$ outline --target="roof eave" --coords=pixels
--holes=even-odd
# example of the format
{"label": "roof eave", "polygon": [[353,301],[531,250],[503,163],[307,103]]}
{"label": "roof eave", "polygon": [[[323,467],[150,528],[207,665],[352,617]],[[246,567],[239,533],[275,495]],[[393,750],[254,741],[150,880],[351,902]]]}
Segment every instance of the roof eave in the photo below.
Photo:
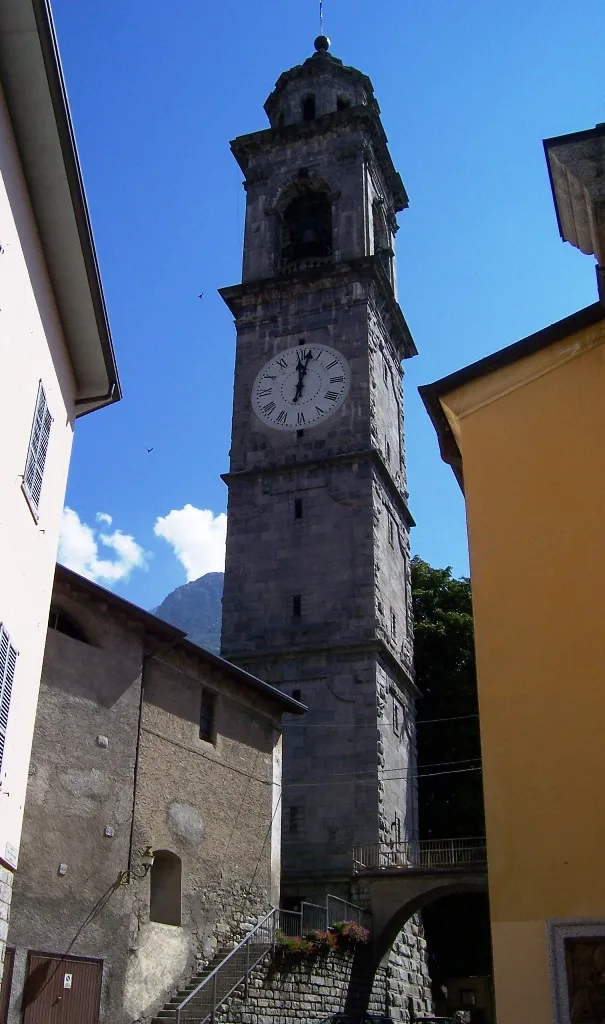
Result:
{"label": "roof eave", "polygon": [[8,107],[39,236],[76,382],[76,415],[82,415],[119,400],[121,391],[82,179],[51,13],[48,0],[4,0],[0,6],[0,79]]}

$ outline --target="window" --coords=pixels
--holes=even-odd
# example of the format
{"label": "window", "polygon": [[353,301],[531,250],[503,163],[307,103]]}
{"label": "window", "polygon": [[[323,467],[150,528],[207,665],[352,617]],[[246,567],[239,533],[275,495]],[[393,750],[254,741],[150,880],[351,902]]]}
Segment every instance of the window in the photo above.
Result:
{"label": "window", "polygon": [[296,434],[296,438],[299,439],[303,437],[304,437],[304,429],[297,429]]}
{"label": "window", "polygon": [[36,406],[23,479],[23,489],[35,513],[38,512],[51,426],[53,421],[48,408],[45,392],[41,382],[39,383]]}
{"label": "window", "polygon": [[181,886],[182,866],[180,858],[169,850],[155,851],[154,862],[150,871],[150,921],[176,926],[181,926]]}
{"label": "window", "polygon": [[391,455],[390,443],[387,439],[385,444],[386,450],[386,459],[388,463],[390,463]]}
{"label": "window", "polygon": [[283,216],[282,263],[287,266],[296,262],[330,257],[332,250],[332,213],[330,200],[326,192],[307,188],[302,194],[296,195],[285,208]]}
{"label": "window", "polygon": [[4,627],[0,624],[0,770],[1,772],[6,739],[10,707],[18,653],[12,644],[9,636]]}
{"label": "window", "polygon": [[294,501],[294,515],[295,519],[302,519],[303,513],[303,503],[301,498],[296,498]]}
{"label": "window", "polygon": [[402,836],[403,832],[402,825],[402,819],[399,813],[395,812],[395,818],[391,826],[391,830],[393,838],[394,843],[398,845],[402,843]]}
{"label": "window", "polygon": [[292,616],[296,618],[300,618],[302,613],[302,600],[301,595],[293,595],[292,602]]}
{"label": "window", "polygon": [[383,361],[383,379],[385,384],[388,384],[388,368],[387,363],[385,358]]}
{"label": "window", "polygon": [[461,989],[460,992],[460,1001],[463,1006],[467,1007],[476,1005],[476,994],[475,990]]}
{"label": "window", "polygon": [[390,546],[394,548],[394,535],[395,531],[394,522],[392,516],[388,513],[388,538]]}
{"label": "window", "polygon": [[292,692],[292,696],[295,701],[301,702],[302,698],[302,694],[300,689],[294,689]]}
{"label": "window", "polygon": [[304,98],[302,104],[302,117],[303,121],[307,122],[315,119],[316,113],[316,103],[314,95],[309,95]]}
{"label": "window", "polygon": [[343,96],[338,96],[337,101],[337,110],[342,111],[348,109],[350,106],[350,102],[348,98]]}
{"label": "window", "polygon": [[213,743],[215,740],[215,718],[216,696],[212,691],[202,688],[200,710],[200,728],[199,733],[200,739]]}
{"label": "window", "polygon": [[291,805],[288,809],[288,833],[291,835],[300,835],[304,830],[304,808],[299,805]]}
{"label": "window", "polygon": [[391,629],[391,635],[393,639],[396,639],[397,631],[397,622],[395,613],[392,607],[390,611]]}
{"label": "window", "polygon": [[396,735],[400,735],[401,730],[402,718],[402,708],[398,700],[394,696],[393,701],[393,730]]}
{"label": "window", "polygon": [[86,643],[90,642],[83,631],[74,619],[59,608],[51,607],[48,624],[49,628],[53,629],[81,642]]}

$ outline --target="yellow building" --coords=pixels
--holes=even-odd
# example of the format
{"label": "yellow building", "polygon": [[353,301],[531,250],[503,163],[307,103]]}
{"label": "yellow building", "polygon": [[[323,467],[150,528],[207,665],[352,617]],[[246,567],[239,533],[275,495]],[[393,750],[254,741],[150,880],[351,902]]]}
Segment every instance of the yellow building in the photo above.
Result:
{"label": "yellow building", "polygon": [[[452,467],[465,493],[475,622],[497,1024],[601,1024],[605,1016],[605,646],[605,303],[596,303],[522,341],[420,390],[439,437],[442,456]],[[598,244],[569,235],[581,223],[579,203],[590,212],[590,189],[580,187],[587,166],[598,184],[586,147],[603,148],[603,128],[545,144],[562,236],[602,260]]]}

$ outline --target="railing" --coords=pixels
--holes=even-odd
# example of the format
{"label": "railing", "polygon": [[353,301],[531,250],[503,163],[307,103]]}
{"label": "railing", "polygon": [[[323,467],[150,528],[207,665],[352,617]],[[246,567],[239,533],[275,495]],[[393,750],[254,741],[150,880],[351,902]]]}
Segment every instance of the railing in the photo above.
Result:
{"label": "railing", "polygon": [[208,1021],[214,1024],[216,1010],[240,985],[244,984],[244,998],[247,998],[250,972],[274,948],[278,932],[289,937],[302,936],[313,930],[326,930],[338,921],[352,920],[369,928],[371,923],[371,915],[364,909],[335,896],[327,895],[325,906],[303,902],[299,911],[275,909],[265,916],[246,937],[176,1008],[176,1019],[178,1023],[187,1021],[191,1024],[204,1024]]}
{"label": "railing", "polygon": [[246,998],[250,972],[274,947],[278,921],[279,910],[272,910],[248,935],[180,1004],[176,1009],[176,1019],[178,1023],[186,1021],[192,1024],[202,1024],[209,1020],[214,1024],[216,1010],[239,985],[244,984]]}
{"label": "railing", "polygon": [[393,869],[405,870],[422,869],[448,869],[460,867],[485,866],[487,858],[485,837],[441,840],[412,840],[397,844],[369,844],[353,847],[353,870],[355,874],[365,871]]}

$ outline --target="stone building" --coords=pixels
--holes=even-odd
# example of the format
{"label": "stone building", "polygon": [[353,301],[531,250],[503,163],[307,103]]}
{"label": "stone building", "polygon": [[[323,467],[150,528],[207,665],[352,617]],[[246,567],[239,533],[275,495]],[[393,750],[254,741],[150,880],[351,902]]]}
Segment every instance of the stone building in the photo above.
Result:
{"label": "stone building", "polygon": [[[49,1008],[61,999],[79,1000],[80,1020],[118,1024],[147,1020],[200,958],[210,958],[216,946],[241,935],[247,924],[278,902],[280,862],[281,720],[283,713],[300,714],[304,709],[297,701],[186,640],[182,632],[64,568],[58,566],[47,639],[25,811],[21,868],[15,886],[8,946],[14,953],[8,1022],[54,1020]],[[149,846],[156,856],[148,875],[140,855]]]}
{"label": "stone building", "polygon": [[61,69],[47,0],[3,0],[0,7],[0,431],[2,443],[0,466],[0,782],[0,979],[2,973],[12,880],[18,866],[21,829],[47,621],[74,430],[77,418],[112,404],[120,398],[120,386]]}
{"label": "stone building", "polygon": [[[396,297],[394,250],[396,215],[408,205],[407,194],[390,156],[370,78],[331,55],[326,37],[316,39],[314,56],[281,75],[265,105],[270,127],[235,139],[230,146],[245,176],[246,212],[242,283],[220,290],[235,319],[237,333],[231,459],[225,479],[229,489],[227,545],[221,649],[224,656],[308,704],[309,715],[284,727],[283,895],[286,906],[301,899],[316,900],[327,890],[348,897],[354,844],[394,844],[415,836],[417,828],[409,543],[410,517],[406,480],[401,362],[417,352]],[[419,953],[413,968],[402,973],[404,987],[423,959]],[[402,937],[407,956],[414,938]]]}
{"label": "stone building", "polygon": [[222,650],[225,656],[304,700],[310,710],[303,729],[298,722],[287,733],[284,770],[284,872],[292,893],[300,876],[337,879],[350,874],[352,845],[411,837],[416,827],[415,788],[404,781],[414,762],[412,648],[409,567],[409,530],[404,449],[401,360],[417,351],[396,300],[393,246],[397,212],[407,207],[406,191],[392,164],[370,79],[329,54],[326,38],[319,37],[314,56],[281,76],[265,105],[271,127],[236,139],[231,147],[245,176],[247,202],[242,283],[220,292],[236,317],[237,343],[228,514],[227,555],[223,603]]}

